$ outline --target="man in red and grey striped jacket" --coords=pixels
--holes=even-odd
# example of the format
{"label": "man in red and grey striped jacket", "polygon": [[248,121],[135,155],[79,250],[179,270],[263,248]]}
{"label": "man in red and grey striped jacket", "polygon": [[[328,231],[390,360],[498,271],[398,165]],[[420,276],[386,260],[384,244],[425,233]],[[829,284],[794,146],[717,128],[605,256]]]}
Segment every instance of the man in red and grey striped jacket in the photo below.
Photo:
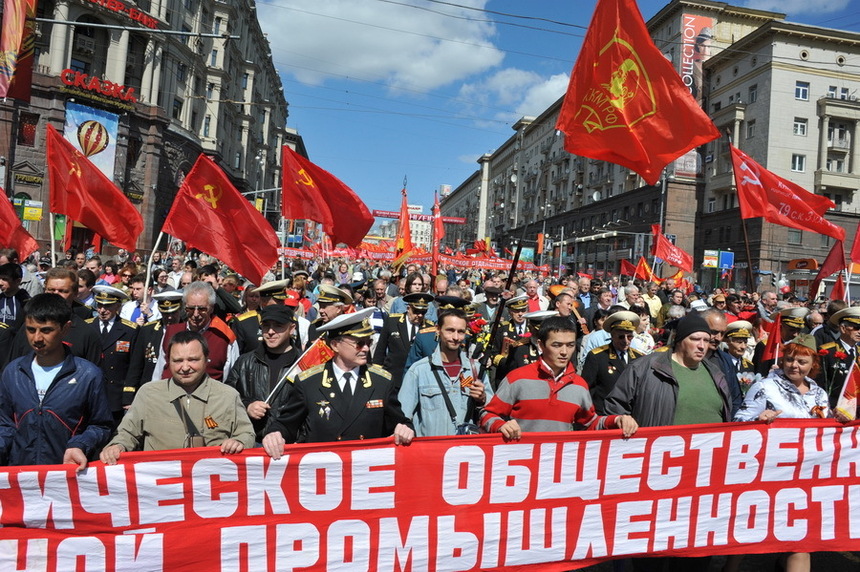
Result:
{"label": "man in red and grey striped jacket", "polygon": [[518,440],[523,432],[552,432],[573,430],[576,425],[591,430],[600,429],[621,429],[623,437],[629,437],[637,431],[638,425],[631,415],[598,416],[594,409],[586,381],[576,374],[571,360],[576,348],[576,333],[570,321],[561,317],[545,319],[538,333],[538,341],[541,357],[538,361],[510,372],[500,384],[496,393],[487,405],[481,418],[481,425],[487,432],[500,432],[506,440]]}

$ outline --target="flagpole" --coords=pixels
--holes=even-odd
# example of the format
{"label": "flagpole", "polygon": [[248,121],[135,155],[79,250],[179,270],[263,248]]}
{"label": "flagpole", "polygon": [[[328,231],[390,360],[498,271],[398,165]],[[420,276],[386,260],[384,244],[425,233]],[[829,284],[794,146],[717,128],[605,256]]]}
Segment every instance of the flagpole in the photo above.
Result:
{"label": "flagpole", "polygon": [[143,297],[141,303],[141,307],[145,307],[148,302],[149,287],[152,273],[153,257],[153,253],[157,251],[164,234],[163,228],[159,233],[155,241],[147,263],[146,275],[143,293]]}
{"label": "flagpole", "polygon": [[51,248],[51,267],[54,267],[57,263],[56,240],[55,224],[54,213],[49,211],[49,218],[50,230],[51,242],[50,240]]}
{"label": "flagpole", "polygon": [[[749,283],[750,291],[756,291],[757,289],[752,271],[752,261],[746,223],[744,218],[741,218],[742,227],[745,249],[747,260],[747,279]],[[762,224],[764,224],[763,220]]]}

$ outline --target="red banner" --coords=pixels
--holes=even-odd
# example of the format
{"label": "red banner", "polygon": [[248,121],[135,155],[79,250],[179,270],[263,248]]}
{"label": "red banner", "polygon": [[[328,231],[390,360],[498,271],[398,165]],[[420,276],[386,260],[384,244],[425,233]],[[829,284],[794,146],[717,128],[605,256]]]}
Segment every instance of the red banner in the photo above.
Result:
{"label": "red banner", "polygon": [[721,424],[644,429],[626,441],[615,431],[528,434],[518,443],[503,443],[499,435],[416,439],[409,447],[395,447],[386,440],[291,446],[281,460],[275,463],[256,449],[225,457],[214,448],[125,454],[121,464],[107,468],[98,462],[77,476],[72,466],[14,467],[0,470],[0,570],[16,570],[39,561],[47,572],[71,570],[398,570],[461,570],[561,571],[639,554],[696,555],[854,550],[860,537],[860,426],[841,426],[830,420],[778,420],[774,423]]}
{"label": "red banner", "polygon": [[692,272],[693,264],[693,258],[690,254],[673,244],[662,232],[659,224],[652,224],[652,232],[654,239],[654,243],[652,249],[652,253],[666,262],[686,272]]}

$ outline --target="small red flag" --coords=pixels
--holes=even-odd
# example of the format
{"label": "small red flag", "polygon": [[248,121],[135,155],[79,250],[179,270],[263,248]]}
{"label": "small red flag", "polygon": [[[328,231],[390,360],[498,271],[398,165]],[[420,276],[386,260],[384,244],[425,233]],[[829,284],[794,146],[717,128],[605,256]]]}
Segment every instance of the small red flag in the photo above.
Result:
{"label": "small red flag", "polygon": [[858,226],[856,231],[854,240],[851,251],[849,256],[851,261],[856,263],[860,263],[860,222],[858,222]]}
{"label": "small red flag", "polygon": [[811,299],[817,296],[821,281],[837,272],[843,271],[847,265],[844,253],[844,247],[841,240],[837,240],[821,265],[818,273],[810,285],[808,294]]}
{"label": "small red flag", "polygon": [[0,98],[10,98],[30,102],[35,41],[36,0],[4,0],[4,8],[2,24],[2,33],[0,33]]}
{"label": "small red flag", "polygon": [[283,174],[282,181],[282,214],[286,219],[312,220],[322,224],[324,232],[332,238],[335,244],[344,243],[352,248],[360,244],[373,224],[374,218],[366,206],[352,189],[330,173],[301,156],[285,144],[282,151]]}
{"label": "small red flag", "polygon": [[636,272],[636,267],[632,263],[625,259],[621,259],[620,274],[628,276],[634,276],[635,278]]}
{"label": "small red flag", "polygon": [[116,246],[134,251],[137,240],[143,229],[142,216],[121,190],[116,187],[107,177],[67,140],[59,134],[51,124],[47,126],[47,165],[50,182],[50,207],[52,212],[66,215],[71,219],[79,222]]}
{"label": "small red flag", "polygon": [[779,356],[779,348],[782,342],[781,337],[781,314],[777,313],[776,317],[772,323],[765,325],[764,329],[768,332],[768,336],[764,351],[763,352],[761,358],[762,361],[776,360]]}
{"label": "small red flag", "polygon": [[411,230],[408,206],[407,192],[405,186],[402,190],[402,197],[398,228],[395,243],[395,256],[392,264],[394,268],[399,268],[410,256],[413,252],[414,248],[411,238]]}
{"label": "small red flag", "polygon": [[433,213],[434,217],[434,240],[439,244],[445,235],[444,224],[438,199],[438,195],[435,195],[434,209]]}
{"label": "small red flag", "polygon": [[231,268],[256,284],[260,284],[264,275],[278,259],[279,241],[271,225],[253,205],[240,194],[220,168],[208,157],[201,154],[182,184],[163,226],[163,231],[187,243],[189,248],[196,248],[221,260]]}
{"label": "small red flag", "polygon": [[806,191],[798,185],[780,177],[764,168],[746,154],[735,147],[730,145],[741,215],[743,219],[763,217],[768,221],[780,225],[830,236],[840,241],[845,240],[845,229],[825,219],[823,214],[835,205],[829,198]]}
{"label": "small red flag", "polygon": [[659,224],[652,224],[652,233],[654,237],[654,244],[652,250],[652,254],[685,272],[692,272],[693,268],[693,257],[682,249],[676,246],[663,235]]}
{"label": "small red flag", "polygon": [[840,271],[835,282],[830,295],[830,300],[845,300],[846,294],[846,289],[845,284],[843,280],[843,273]]}
{"label": "small red flag", "polygon": [[36,240],[31,236],[23,226],[11,202],[5,197],[5,193],[0,190],[4,196],[0,201],[0,246],[15,249],[18,253],[20,260],[23,260],[31,254],[39,249],[39,245]]}
{"label": "small red flag", "polygon": [[641,256],[637,264],[634,276],[644,280],[659,283],[663,281],[654,275],[653,271],[644,256]]}
{"label": "small red flag", "polygon": [[720,133],[696,101],[674,67],[653,43],[635,0],[599,0],[571,76],[556,127],[565,133],[565,149],[573,154],[611,162],[634,170],[651,186],[657,182],[665,165],[690,150],[719,137]]}

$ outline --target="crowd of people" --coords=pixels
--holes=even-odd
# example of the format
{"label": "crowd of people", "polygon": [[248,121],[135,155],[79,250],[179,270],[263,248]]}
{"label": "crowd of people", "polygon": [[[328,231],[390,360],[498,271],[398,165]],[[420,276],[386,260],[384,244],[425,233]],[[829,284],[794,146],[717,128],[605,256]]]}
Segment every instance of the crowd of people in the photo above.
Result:
{"label": "crowd of people", "polygon": [[[850,419],[835,409],[860,342],[860,307],[763,292],[679,290],[672,279],[651,282],[571,276],[559,278],[532,272],[492,272],[445,267],[435,276],[415,263],[398,270],[370,261],[292,261],[272,269],[260,285],[251,284],[203,253],[152,253],[149,274],[142,256],[121,251],[110,261],[93,252],[70,252],[56,265],[48,258],[22,263],[13,249],[0,250],[0,463],[7,465],[72,463],[82,470],[95,458],[113,465],[128,451],[217,446],[226,455],[259,445],[275,460],[293,443],[385,438],[407,446],[417,437],[497,432],[507,441],[519,440],[524,432],[607,430],[629,438],[638,428],[743,421],[772,422],[779,417]],[[810,554],[788,554],[784,560],[788,570],[810,570]],[[656,570],[667,563],[657,559],[636,559],[634,570]],[[725,569],[738,569],[741,557],[730,557]]]}

